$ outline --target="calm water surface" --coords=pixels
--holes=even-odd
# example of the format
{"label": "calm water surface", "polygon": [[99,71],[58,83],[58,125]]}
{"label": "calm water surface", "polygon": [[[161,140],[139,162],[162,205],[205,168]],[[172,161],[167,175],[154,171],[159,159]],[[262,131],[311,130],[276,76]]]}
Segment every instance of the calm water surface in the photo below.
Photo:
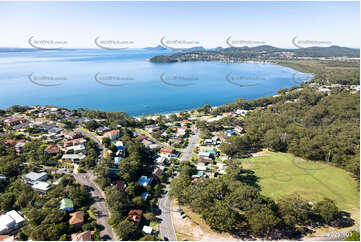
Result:
{"label": "calm water surface", "polygon": [[148,61],[152,56],[172,54],[170,51],[134,50],[111,51],[107,50],[74,50],[70,51],[40,51],[34,52],[0,53],[0,108],[7,108],[12,105],[53,105],[74,108],[82,107],[106,111],[124,111],[131,115],[136,116],[144,114],[171,112],[199,107],[208,104],[215,106],[234,101],[238,98],[251,99],[273,95],[280,89],[296,85],[294,79],[295,73],[298,78],[311,78],[313,75],[300,73],[290,68],[269,64],[249,63],[195,62],[179,63],[155,64]]}

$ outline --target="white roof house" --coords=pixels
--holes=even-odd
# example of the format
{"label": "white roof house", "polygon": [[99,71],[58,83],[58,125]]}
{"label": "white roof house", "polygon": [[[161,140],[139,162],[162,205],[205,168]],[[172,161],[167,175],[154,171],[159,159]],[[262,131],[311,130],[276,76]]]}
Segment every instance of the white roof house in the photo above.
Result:
{"label": "white roof house", "polygon": [[4,215],[1,215],[0,218],[0,235],[6,234],[13,231],[20,227],[23,223],[24,222],[24,218],[17,212],[15,210],[11,210]]}
{"label": "white roof house", "polygon": [[153,229],[151,228],[153,227],[148,226],[144,226],[142,230],[143,233],[147,234],[151,234]]}
{"label": "white roof house", "polygon": [[121,157],[114,157],[114,164],[119,165],[121,162]]}
{"label": "white roof house", "polygon": [[84,144],[80,144],[78,145],[67,147],[66,148],[67,151],[72,150],[77,151],[81,151],[85,150],[85,146]]}
{"label": "white roof house", "polygon": [[51,188],[51,184],[50,184],[46,182],[40,181],[35,182],[32,187],[32,188],[41,192],[45,192],[49,190]]}
{"label": "white roof house", "polygon": [[165,157],[161,156],[157,158],[156,163],[159,164],[164,164],[169,160]]}
{"label": "white roof house", "polygon": [[41,173],[34,172],[30,172],[23,176],[23,178],[25,182],[25,183],[29,184],[33,184],[38,181],[43,181],[47,179],[48,175],[46,172],[39,172]]}
{"label": "white roof house", "polygon": [[151,144],[147,146],[151,149],[155,149],[159,148],[159,145],[157,144]]}
{"label": "white roof house", "polygon": [[124,146],[123,142],[121,141],[117,141],[115,144],[116,147],[119,147]]}
{"label": "white roof house", "polygon": [[210,157],[210,153],[208,152],[200,152],[199,151],[198,156],[201,156]]}
{"label": "white roof house", "polygon": [[198,171],[205,171],[209,168],[207,166],[203,165],[197,165],[196,168]]}
{"label": "white roof house", "polygon": [[80,153],[78,154],[65,154],[62,156],[62,160],[73,160],[71,161],[77,160],[81,160],[85,158],[86,156],[84,154]]}

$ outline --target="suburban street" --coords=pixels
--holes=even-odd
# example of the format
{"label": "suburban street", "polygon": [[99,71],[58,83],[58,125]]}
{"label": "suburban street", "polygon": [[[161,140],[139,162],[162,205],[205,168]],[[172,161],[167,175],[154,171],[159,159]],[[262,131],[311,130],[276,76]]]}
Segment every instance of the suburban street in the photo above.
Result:
{"label": "suburban street", "polygon": [[114,233],[112,228],[107,222],[109,218],[110,214],[106,204],[104,192],[97,186],[93,180],[96,178],[92,175],[93,174],[89,172],[87,173],[79,173],[73,174],[74,178],[78,181],[77,182],[90,188],[90,192],[92,197],[94,200],[94,205],[96,209],[97,224],[98,224],[103,227],[102,228],[100,232],[101,239],[104,240],[117,240],[115,233]]}
{"label": "suburban street", "polygon": [[194,131],[196,133],[190,137],[190,140],[188,145],[183,151],[182,157],[181,157],[180,161],[186,161],[191,159],[192,153],[194,149],[198,139],[199,139],[200,133],[196,127]]}
{"label": "suburban street", "polygon": [[[105,198],[105,194],[104,193],[93,180],[96,179],[91,170],[86,173],[77,173],[76,171],[72,174],[79,184],[85,185],[90,191],[92,197],[94,201],[94,205],[96,209],[97,224],[99,224],[102,228],[100,234],[102,240],[118,240],[112,228],[108,223],[108,221],[110,214]],[[104,148],[100,140],[96,137],[90,133],[80,129],[76,129],[76,131],[82,133],[82,135],[87,137],[91,139],[98,144],[101,154],[98,158],[98,161],[103,158],[104,154]]]}
{"label": "suburban street", "polygon": [[[110,215],[105,199],[104,193],[93,181],[95,178],[90,171],[87,173],[74,173],[74,177],[79,183],[90,187],[91,194],[95,202],[94,205],[96,209],[97,223],[103,227],[104,229],[100,232],[102,240],[117,240],[116,236],[111,226],[107,222]],[[171,202],[168,196],[169,185],[166,189],[167,193],[159,200],[159,208],[161,212],[158,217],[160,220],[159,226],[161,239],[166,240],[173,241],[177,240],[175,231],[173,225],[171,213],[176,211],[171,211]],[[183,151],[180,161],[185,161],[190,160],[191,156],[196,144],[200,134],[198,130],[194,129],[195,134],[190,137],[190,140],[188,145]],[[101,159],[104,154],[104,149],[99,139],[90,133],[85,131],[81,129],[76,129],[76,131],[81,133],[85,136],[91,139],[98,144],[99,148],[101,151],[101,156],[98,158]],[[160,142],[159,145],[163,146]]]}
{"label": "suburban street", "polygon": [[[161,219],[159,226],[161,239],[166,240],[172,241],[176,241],[177,240],[176,235],[173,224],[171,213],[177,211],[172,211],[171,208],[171,202],[168,196],[169,185],[168,187],[167,185],[166,191],[167,191],[166,195],[165,195],[160,199],[159,206],[161,213],[161,214],[157,217]],[[185,148],[181,158],[180,161],[185,161],[190,159],[194,148],[200,135],[198,130],[196,128],[195,130],[195,134],[190,137],[190,141],[187,147]]]}
{"label": "suburban street", "polygon": [[[159,206],[161,213],[161,214],[157,217],[161,219],[159,226],[160,230],[160,236],[162,240],[176,241],[177,240],[175,231],[173,225],[171,213],[171,202],[167,194],[160,199]],[[167,187],[167,192],[169,188],[170,187]]]}

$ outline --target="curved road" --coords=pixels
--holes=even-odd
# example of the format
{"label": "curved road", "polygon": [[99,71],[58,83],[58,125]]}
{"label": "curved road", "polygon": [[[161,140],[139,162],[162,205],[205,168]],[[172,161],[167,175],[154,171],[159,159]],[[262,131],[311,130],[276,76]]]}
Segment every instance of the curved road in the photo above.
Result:
{"label": "curved road", "polygon": [[[106,203],[105,196],[104,192],[102,191],[94,181],[95,177],[91,170],[86,173],[72,173],[77,182],[90,188],[90,192],[92,197],[94,201],[94,205],[96,209],[97,224],[104,228],[100,232],[101,239],[104,240],[118,240],[118,239],[112,228],[108,223],[108,220],[110,216],[110,213]],[[87,137],[91,139],[96,142],[102,154],[98,157],[98,161],[104,157],[104,148],[102,144],[99,139],[90,133],[80,129],[74,130],[83,134],[82,135]]]}
{"label": "curved road", "polygon": [[[177,240],[176,235],[173,224],[172,219],[171,213],[176,211],[171,211],[171,202],[168,196],[168,194],[169,186],[166,187],[167,194],[162,197],[159,202],[159,207],[161,211],[161,214],[157,217],[161,219],[159,226],[160,228],[160,235],[162,240],[176,241]],[[188,145],[184,150],[181,159],[180,157],[180,161],[185,161],[190,160],[193,151],[199,137],[199,132],[196,128],[195,130],[195,134],[191,136],[190,141]]]}

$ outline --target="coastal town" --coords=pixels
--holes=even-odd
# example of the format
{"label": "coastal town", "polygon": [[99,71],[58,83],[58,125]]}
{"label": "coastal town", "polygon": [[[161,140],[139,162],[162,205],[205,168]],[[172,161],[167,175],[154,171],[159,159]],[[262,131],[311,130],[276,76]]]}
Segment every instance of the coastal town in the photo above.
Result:
{"label": "coastal town", "polygon": [[[140,206],[131,205],[125,220],[133,221],[143,236],[160,236],[157,222],[151,219],[158,213],[152,208],[148,208],[152,202],[156,201],[167,193],[167,184],[169,180],[177,176],[177,170],[179,166],[179,160],[188,144],[191,137],[199,133],[195,125],[197,118],[211,121],[225,117],[243,117],[249,110],[237,110],[212,119],[206,116],[192,117],[186,113],[152,116],[135,121],[139,127],[131,128],[120,125],[109,124],[108,119],[95,119],[79,116],[79,114],[63,108],[34,106],[25,108],[15,106],[1,114],[1,141],[6,153],[15,157],[25,157],[29,160],[21,164],[19,168],[11,172],[5,169],[1,177],[2,189],[19,180],[30,192],[37,193],[37,198],[41,199],[59,186],[63,180],[75,178],[75,182],[83,186],[93,200],[97,199],[92,190],[101,190],[100,185],[90,181],[94,188],[82,179],[85,174],[93,175],[94,171],[103,168],[101,159],[113,161],[109,165],[109,174],[114,174],[120,170],[123,159],[130,156],[127,143],[120,138],[126,133],[131,133],[130,139],[146,148],[153,158],[149,164],[143,164],[145,172],[130,182],[118,179],[110,181],[110,186],[120,191],[126,191],[129,185],[135,186],[136,194],[135,198],[141,198]],[[190,151],[190,157],[196,168],[196,173],[192,176],[195,182],[204,177],[215,177],[225,173],[225,163],[226,157],[220,157],[217,148],[229,135],[241,135],[245,132],[241,126],[228,126],[224,131],[215,133],[208,138],[196,140],[195,149]],[[106,206],[98,209],[93,205],[87,205],[76,203],[68,197],[57,197],[57,209],[63,212],[74,233],[63,235],[70,240],[82,240],[107,239],[117,239],[112,231],[108,234],[98,230],[96,226],[92,226],[93,230],[85,230],[90,226],[83,226],[92,219],[98,220],[99,216],[109,216],[113,212]],[[16,240],[26,236],[23,232],[18,233],[23,226],[32,222],[27,216],[27,209],[36,209],[26,204],[18,209],[8,211],[0,217],[2,240]],[[34,145],[37,149],[36,154],[31,154]],[[110,226],[105,223],[105,227]]]}
{"label": "coastal town", "polygon": [[[172,210],[171,199],[168,195],[170,182],[186,171],[192,184],[202,183],[206,179],[221,177],[227,173],[232,157],[252,157],[251,146],[244,153],[231,148],[248,133],[244,126],[244,119],[256,110],[273,110],[272,103],[259,107],[221,111],[208,105],[194,110],[162,115],[155,115],[132,118],[121,114],[118,118],[91,111],[70,110],[65,108],[33,106],[29,107],[14,106],[0,112],[0,144],[2,155],[0,174],[1,181],[0,190],[10,192],[14,186],[22,189],[16,194],[5,194],[1,197],[0,236],[1,240],[11,241],[28,239],[37,240],[56,240],[60,239],[78,241],[101,240],[177,240],[172,221]],[[323,85],[312,83],[280,92],[271,98],[275,100],[284,99],[284,103],[292,104],[299,101],[293,95],[305,88],[311,88],[322,95],[329,95],[336,90],[340,89],[354,95],[359,95],[359,86]],[[187,214],[180,207],[174,212],[184,219],[189,219]],[[51,230],[42,230],[42,226],[52,226]],[[44,214],[40,221],[34,213]],[[54,221],[54,216],[58,216],[58,223]]]}

